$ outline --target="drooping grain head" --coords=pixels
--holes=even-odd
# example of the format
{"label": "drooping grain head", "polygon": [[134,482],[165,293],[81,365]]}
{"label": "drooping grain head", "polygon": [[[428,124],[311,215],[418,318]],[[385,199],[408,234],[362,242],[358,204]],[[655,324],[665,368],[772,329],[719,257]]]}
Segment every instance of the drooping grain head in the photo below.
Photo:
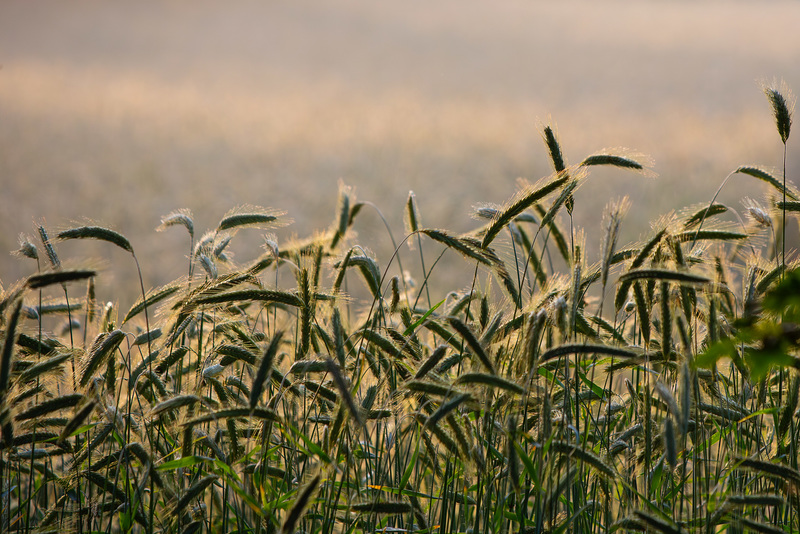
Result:
{"label": "drooping grain head", "polygon": [[185,227],[192,238],[194,237],[194,228],[193,217],[191,211],[187,209],[179,209],[161,218],[161,223],[155,230],[161,232],[174,225],[181,225]]}

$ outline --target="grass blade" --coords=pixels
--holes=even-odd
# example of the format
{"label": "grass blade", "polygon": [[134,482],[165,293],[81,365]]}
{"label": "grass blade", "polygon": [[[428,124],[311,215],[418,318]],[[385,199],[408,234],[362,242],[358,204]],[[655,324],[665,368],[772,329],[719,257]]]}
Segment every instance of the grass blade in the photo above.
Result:
{"label": "grass blade", "polygon": [[0,406],[4,405],[5,397],[8,390],[12,364],[12,359],[17,332],[16,332],[23,302],[19,299],[10,314],[7,328],[6,329],[2,355],[0,358],[0,401],[3,401]]}
{"label": "grass blade", "polygon": [[295,532],[295,527],[297,523],[304,514],[309,504],[321,481],[321,474],[316,474],[305,486],[298,496],[294,504],[288,514],[282,526],[281,531],[282,534],[291,534]]}

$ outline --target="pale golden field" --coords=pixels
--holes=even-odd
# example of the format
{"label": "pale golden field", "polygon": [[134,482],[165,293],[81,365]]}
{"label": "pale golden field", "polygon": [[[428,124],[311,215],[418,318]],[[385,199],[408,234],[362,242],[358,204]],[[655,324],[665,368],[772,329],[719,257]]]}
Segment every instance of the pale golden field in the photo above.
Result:
{"label": "pale golden field", "polygon": [[[656,180],[618,171],[597,172],[577,193],[575,216],[593,244],[606,202],[627,193],[634,206],[624,227],[628,241],[644,233],[657,214],[708,200],[727,173],[741,164],[780,165],[782,149],[757,80],[782,78],[799,90],[800,3],[787,1],[759,2],[474,2],[195,2],[35,2],[3,0],[0,9],[0,249],[0,277],[6,287],[32,269],[9,255],[20,232],[33,234],[35,220],[57,229],[88,217],[128,236],[142,261],[147,286],[179,277],[185,265],[184,237],[180,232],[154,233],[161,216],[179,207],[192,209],[198,229],[213,228],[228,208],[247,203],[287,210],[296,223],[279,233],[280,240],[306,234],[333,221],[338,180],[354,186],[359,199],[377,203],[398,238],[402,237],[402,208],[409,190],[415,190],[425,225],[465,231],[477,226],[470,216],[475,203],[501,203],[514,193],[518,176],[535,180],[551,172],[540,134],[543,123],[554,120],[567,157],[574,162],[604,147],[626,146],[653,158]],[[388,259],[387,240],[374,211],[366,210],[355,227],[362,240]],[[738,210],[743,193],[759,197],[762,188],[745,177],[735,177],[719,200]],[[59,248],[64,258],[85,256],[86,249],[106,258],[109,248],[67,243]],[[132,276],[125,262],[115,261],[102,278],[107,283]],[[789,178],[799,166],[796,138],[789,142]],[[251,248],[236,258],[243,263],[253,257]]]}

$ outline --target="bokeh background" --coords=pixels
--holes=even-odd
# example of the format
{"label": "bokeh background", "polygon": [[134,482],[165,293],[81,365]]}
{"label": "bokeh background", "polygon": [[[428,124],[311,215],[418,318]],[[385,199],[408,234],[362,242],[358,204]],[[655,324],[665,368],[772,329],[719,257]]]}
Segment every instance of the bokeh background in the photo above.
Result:
{"label": "bokeh background", "polygon": [[[623,228],[628,240],[643,236],[659,213],[709,200],[727,173],[741,164],[781,165],[782,147],[758,81],[781,79],[800,90],[800,1],[606,1],[458,0],[389,2],[366,0],[103,2],[2,0],[0,9],[0,278],[6,288],[35,267],[10,255],[21,232],[33,235],[36,221],[55,231],[87,217],[126,234],[141,257],[147,286],[162,284],[185,273],[186,237],[179,229],[155,234],[161,216],[179,207],[192,209],[198,231],[213,228],[229,208],[246,203],[287,210],[294,224],[277,232],[282,241],[326,226],[333,220],[339,179],[353,186],[359,199],[374,202],[401,238],[403,206],[409,190],[415,190],[424,224],[463,232],[478,226],[470,216],[475,203],[502,203],[515,192],[517,177],[536,180],[551,173],[541,134],[542,125],[552,120],[571,163],[603,148],[623,146],[651,156],[658,179],[617,171],[595,172],[576,194],[576,221],[595,243],[605,203],[625,193],[634,206]],[[64,260],[92,254],[103,257],[105,282],[137,289],[122,253],[86,244],[64,243],[58,247]],[[355,227],[363,240],[387,260],[387,239],[375,211],[365,210]],[[763,189],[750,178],[736,177],[719,199],[737,210],[743,195],[759,197]],[[789,178],[798,170],[797,135],[789,141]],[[256,247],[240,248],[236,259],[242,263],[258,255]]]}

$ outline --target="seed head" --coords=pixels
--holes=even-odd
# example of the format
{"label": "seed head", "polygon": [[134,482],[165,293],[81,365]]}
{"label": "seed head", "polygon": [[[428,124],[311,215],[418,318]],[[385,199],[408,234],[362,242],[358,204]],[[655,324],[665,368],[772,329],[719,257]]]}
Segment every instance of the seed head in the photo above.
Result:
{"label": "seed head", "polygon": [[763,90],[771,106],[781,140],[785,144],[789,138],[795,102],[795,98],[784,81],[779,82],[773,80],[772,84],[763,84]]}
{"label": "seed head", "polygon": [[20,257],[25,257],[36,260],[38,259],[38,251],[36,246],[32,242],[29,237],[23,234],[19,234],[19,249],[13,252],[16,255]]}
{"label": "seed head", "polygon": [[754,200],[746,198],[743,203],[748,217],[752,220],[759,226],[763,228],[768,228],[772,227],[772,219],[766,210]]}

